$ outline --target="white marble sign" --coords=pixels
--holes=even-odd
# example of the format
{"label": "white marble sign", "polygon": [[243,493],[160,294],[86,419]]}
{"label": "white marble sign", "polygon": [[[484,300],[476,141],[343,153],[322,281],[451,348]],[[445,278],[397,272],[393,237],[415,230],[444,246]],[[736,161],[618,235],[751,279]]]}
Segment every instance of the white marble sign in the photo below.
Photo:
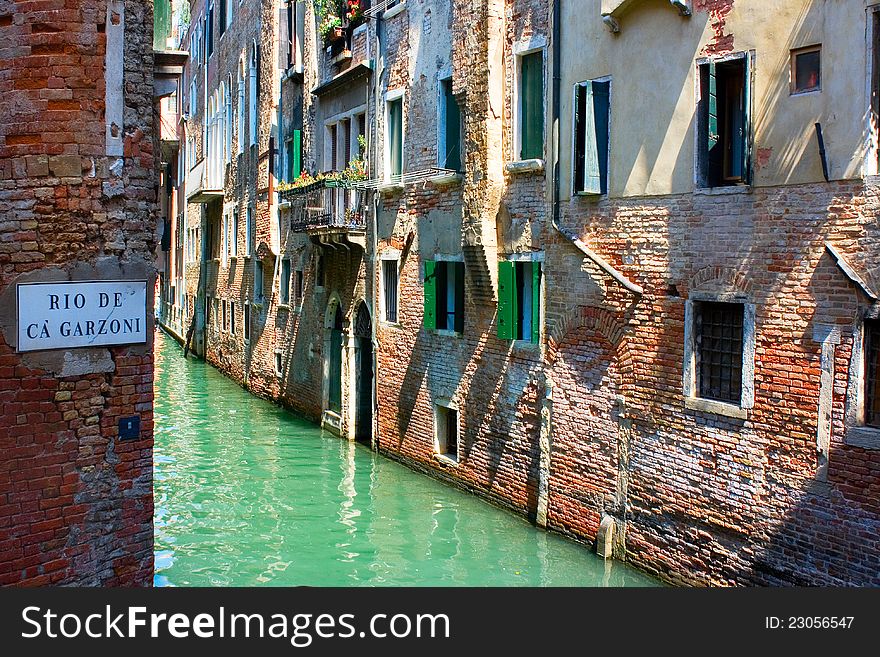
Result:
{"label": "white marble sign", "polygon": [[97,282],[59,282],[19,284],[17,290],[18,326],[18,352],[28,351],[145,343],[147,338],[146,281],[101,281]]}

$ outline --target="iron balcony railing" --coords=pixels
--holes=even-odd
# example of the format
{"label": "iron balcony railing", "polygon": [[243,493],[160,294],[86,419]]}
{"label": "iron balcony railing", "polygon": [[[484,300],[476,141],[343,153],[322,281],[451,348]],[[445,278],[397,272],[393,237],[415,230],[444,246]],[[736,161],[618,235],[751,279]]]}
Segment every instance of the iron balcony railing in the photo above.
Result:
{"label": "iron balcony railing", "polygon": [[366,192],[358,183],[334,180],[322,180],[308,185],[289,189],[279,192],[282,200],[290,203],[290,229],[295,232],[310,232],[329,229],[336,229],[346,231],[364,231],[366,227],[365,212],[364,213]]}

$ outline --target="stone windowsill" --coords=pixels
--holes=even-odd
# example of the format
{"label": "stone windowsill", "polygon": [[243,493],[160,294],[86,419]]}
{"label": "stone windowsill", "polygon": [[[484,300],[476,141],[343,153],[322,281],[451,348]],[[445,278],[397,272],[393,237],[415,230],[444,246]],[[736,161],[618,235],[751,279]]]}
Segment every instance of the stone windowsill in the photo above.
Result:
{"label": "stone windowsill", "polygon": [[715,196],[751,194],[754,189],[749,185],[731,185],[729,186],[707,187],[696,187],[694,190],[694,195]]}
{"label": "stone windowsill", "polygon": [[687,409],[710,413],[743,420],[748,418],[748,410],[732,404],[713,400],[691,397],[685,397],[684,404]]}
{"label": "stone windowsill", "polygon": [[280,303],[277,305],[277,309],[281,310],[290,311],[291,308],[289,304],[285,303]]}
{"label": "stone windowsill", "polygon": [[543,172],[545,169],[545,163],[543,159],[526,159],[524,160],[512,161],[505,163],[505,171],[511,174],[534,173]]}
{"label": "stone windowsill", "polygon": [[880,427],[856,426],[851,426],[847,428],[845,443],[846,445],[858,447],[870,450],[880,450]]}
{"label": "stone windowsill", "polygon": [[348,61],[352,59],[352,54],[351,50],[346,49],[341,52],[332,58],[331,61],[332,64],[339,64]]}
{"label": "stone windowsill", "polygon": [[463,178],[461,174],[457,173],[444,173],[428,178],[428,182],[436,186],[447,186],[459,183],[461,182]]}
{"label": "stone windowsill", "polygon": [[391,8],[383,12],[382,16],[383,20],[387,20],[394,17],[403,12],[406,8],[406,0],[401,0],[398,4]]}
{"label": "stone windowsill", "polygon": [[461,333],[453,330],[443,329],[434,329],[433,331],[436,335],[440,336],[460,338],[463,337]]}
{"label": "stone windowsill", "polygon": [[400,329],[401,325],[399,321],[397,322],[390,322],[380,318],[379,323],[380,327],[388,329]]}
{"label": "stone windowsill", "polygon": [[459,465],[459,460],[455,457],[444,454],[435,453],[434,458],[437,462],[443,465],[451,466],[456,467]]}
{"label": "stone windowsill", "polygon": [[521,340],[517,339],[512,341],[512,345],[513,349],[527,351],[540,351],[541,347],[540,342],[536,343],[529,340]]}

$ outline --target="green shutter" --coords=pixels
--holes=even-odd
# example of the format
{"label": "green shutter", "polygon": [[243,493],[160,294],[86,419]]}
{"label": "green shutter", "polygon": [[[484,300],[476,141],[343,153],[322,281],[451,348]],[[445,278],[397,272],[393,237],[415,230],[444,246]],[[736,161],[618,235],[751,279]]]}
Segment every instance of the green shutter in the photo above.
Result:
{"label": "green shutter", "polygon": [[452,91],[452,80],[444,81],[445,105],[446,115],[445,138],[446,150],[444,167],[458,172],[461,168],[461,117],[460,110]]}
{"label": "green shutter", "polygon": [[455,270],[455,323],[454,330],[463,334],[464,328],[465,292],[465,284],[464,280],[465,274],[465,266],[463,262],[454,262]]}
{"label": "green shutter", "polygon": [[516,338],[516,329],[517,307],[515,263],[510,261],[500,261],[498,267],[498,295],[497,318],[497,334],[499,339],[512,340]]}
{"label": "green shutter", "polygon": [[707,129],[708,135],[707,150],[712,151],[719,141],[718,110],[716,63],[710,62],[706,67],[708,78],[708,96],[707,100],[708,114],[708,120]]}
{"label": "green shutter", "polygon": [[541,262],[532,262],[532,312],[531,341],[536,344],[540,342],[541,326],[540,327],[541,315]]}
{"label": "green shutter", "polygon": [[741,150],[742,162],[742,180],[745,184],[750,182],[751,138],[751,90],[750,59],[749,53],[746,53],[743,63],[743,116],[742,139],[743,141]]}
{"label": "green shutter", "polygon": [[584,84],[585,102],[583,117],[584,133],[584,177],[583,192],[598,194],[607,193],[608,138],[609,120],[610,82],[588,82]]}
{"label": "green shutter", "polygon": [[585,85],[578,83],[575,87],[574,109],[575,139],[574,157],[574,181],[573,188],[576,193],[584,190],[585,156],[586,121],[587,106],[586,101],[587,93]]}
{"label": "green shutter", "polygon": [[302,169],[302,130],[294,130],[292,144],[293,151],[292,164],[292,181],[297,179],[300,177]]}
{"label": "green shutter", "polygon": [[436,280],[435,270],[437,262],[432,261],[425,261],[424,266],[424,311],[423,326],[428,329],[432,329],[436,328],[436,317],[437,303]]}
{"label": "green shutter", "polygon": [[521,92],[520,109],[521,159],[543,158],[544,106],[543,75],[543,53],[539,51],[521,57],[520,94]]}

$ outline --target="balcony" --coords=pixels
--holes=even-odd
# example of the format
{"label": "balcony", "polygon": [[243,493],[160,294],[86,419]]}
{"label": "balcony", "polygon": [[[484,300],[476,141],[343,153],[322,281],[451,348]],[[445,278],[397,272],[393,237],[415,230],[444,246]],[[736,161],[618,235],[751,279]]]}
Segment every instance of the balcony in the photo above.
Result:
{"label": "balcony", "polygon": [[188,203],[207,203],[216,199],[222,199],[224,194],[223,186],[221,177],[216,175],[209,175],[209,168],[205,159],[202,159],[187,173],[185,186],[186,196]]}
{"label": "balcony", "polygon": [[355,245],[365,248],[366,219],[365,212],[367,190],[357,183],[337,180],[321,180],[308,185],[288,189],[278,192],[289,213],[290,227],[293,232],[306,233],[314,243],[332,246],[338,244],[342,246]]}

